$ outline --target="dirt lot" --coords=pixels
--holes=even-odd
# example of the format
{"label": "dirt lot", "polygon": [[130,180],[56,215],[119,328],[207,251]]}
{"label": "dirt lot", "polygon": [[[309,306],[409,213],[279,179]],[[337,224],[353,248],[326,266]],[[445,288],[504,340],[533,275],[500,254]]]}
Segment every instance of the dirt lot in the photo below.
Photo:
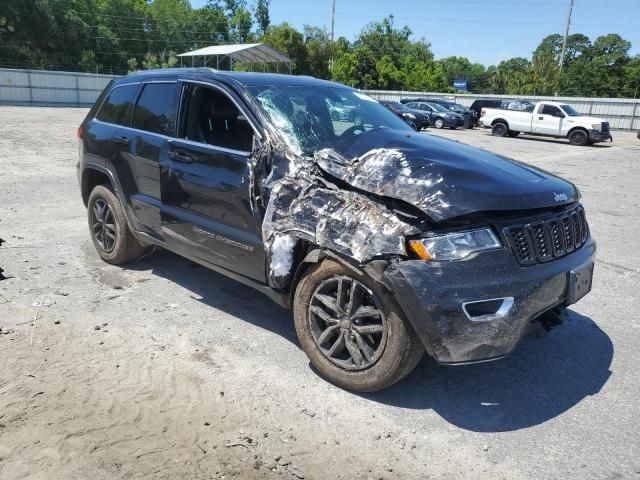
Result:
{"label": "dirt lot", "polygon": [[640,276],[640,143],[634,135],[614,133],[615,143],[578,149],[562,141],[526,138],[493,138],[485,131],[445,131],[431,132],[514,157],[567,177],[581,188],[593,234],[600,246],[593,293],[574,307],[567,322],[543,337],[526,338],[510,358],[494,363],[460,367],[439,367],[427,357],[405,381],[382,393],[356,396],[328,384],[314,373],[297,343],[290,314],[249,289],[167,252],[156,253],[124,269],[102,264],[91,246],[75,173],[76,151],[75,131],[86,110],[0,107],[0,237],[7,241],[0,249],[0,266],[10,278],[0,282],[0,478],[72,479],[167,478],[449,479],[552,478],[575,479],[640,478],[640,393],[638,291]]}

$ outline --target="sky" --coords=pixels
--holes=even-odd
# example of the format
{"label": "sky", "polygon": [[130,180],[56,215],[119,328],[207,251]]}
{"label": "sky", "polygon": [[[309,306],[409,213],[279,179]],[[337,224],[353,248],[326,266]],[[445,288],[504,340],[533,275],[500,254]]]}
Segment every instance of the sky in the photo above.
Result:
{"label": "sky", "polygon": [[[398,27],[409,25],[415,39],[423,38],[431,43],[436,59],[451,56],[465,56],[472,61],[490,65],[515,56],[530,57],[532,52],[546,35],[564,32],[570,0],[336,0],[336,38],[343,36],[350,40],[354,39],[368,23],[381,20],[385,16],[393,14]],[[597,36],[609,33],[615,33],[632,42],[631,55],[640,54],[640,0],[574,0],[574,5],[570,33],[584,33],[593,41]],[[324,26],[330,31],[332,0],[271,0],[270,13],[272,25],[285,21],[300,29],[305,24]],[[206,4],[207,0],[191,0],[192,7],[197,8]],[[249,5],[255,2],[248,0]]]}

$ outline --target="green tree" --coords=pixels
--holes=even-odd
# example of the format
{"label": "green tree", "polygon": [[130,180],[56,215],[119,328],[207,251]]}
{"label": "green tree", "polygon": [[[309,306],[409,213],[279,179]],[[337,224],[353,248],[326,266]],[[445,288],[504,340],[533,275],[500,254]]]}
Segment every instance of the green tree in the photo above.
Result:
{"label": "green tree", "polygon": [[306,68],[304,73],[310,75],[328,80],[331,76],[329,69],[329,65],[331,54],[331,42],[329,34],[325,29],[309,25],[304,25],[303,34],[307,57]]}
{"label": "green tree", "polygon": [[282,52],[291,59],[294,63],[293,73],[302,74],[307,71],[308,65],[307,51],[303,35],[297,30],[286,22],[284,22],[278,25],[270,26],[267,32],[262,39],[263,42]]}
{"label": "green tree", "polygon": [[257,0],[255,11],[254,15],[258,26],[258,33],[264,36],[270,24],[270,20],[269,9],[270,0]]}

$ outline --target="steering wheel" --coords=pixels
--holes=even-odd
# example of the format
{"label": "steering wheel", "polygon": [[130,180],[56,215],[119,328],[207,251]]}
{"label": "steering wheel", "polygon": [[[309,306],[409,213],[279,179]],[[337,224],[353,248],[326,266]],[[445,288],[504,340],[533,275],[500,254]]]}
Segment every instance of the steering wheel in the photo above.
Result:
{"label": "steering wheel", "polygon": [[341,135],[341,137],[347,137],[356,135],[356,132],[364,133],[366,130],[363,125],[353,125],[344,131]]}

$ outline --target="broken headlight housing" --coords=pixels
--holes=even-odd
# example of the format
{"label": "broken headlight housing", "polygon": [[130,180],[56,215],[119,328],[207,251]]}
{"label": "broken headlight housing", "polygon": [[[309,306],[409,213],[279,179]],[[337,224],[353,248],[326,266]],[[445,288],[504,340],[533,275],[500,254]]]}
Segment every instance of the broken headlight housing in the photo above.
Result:
{"label": "broken headlight housing", "polygon": [[479,229],[435,235],[419,239],[410,240],[409,244],[413,252],[424,260],[448,261],[462,259],[474,253],[492,249],[501,248],[502,244],[491,228],[488,227]]}

